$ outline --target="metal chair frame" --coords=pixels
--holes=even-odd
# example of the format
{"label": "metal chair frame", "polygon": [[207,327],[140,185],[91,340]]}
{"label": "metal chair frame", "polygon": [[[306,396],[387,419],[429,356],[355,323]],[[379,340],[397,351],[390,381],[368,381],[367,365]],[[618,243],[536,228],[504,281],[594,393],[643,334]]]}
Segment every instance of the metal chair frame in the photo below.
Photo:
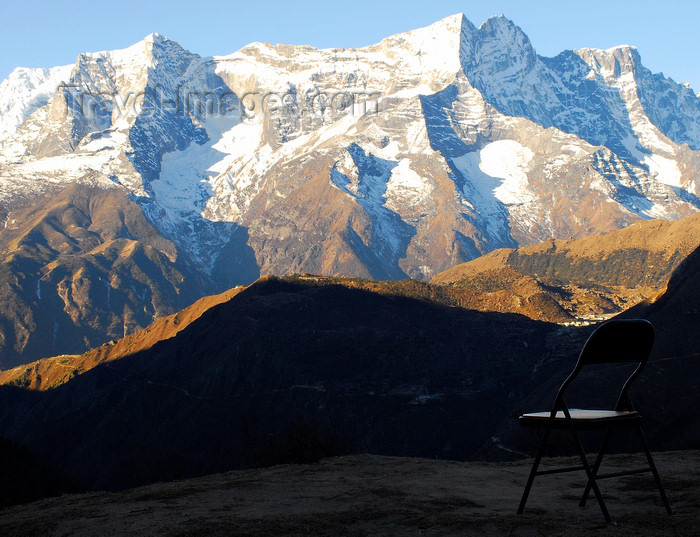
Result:
{"label": "metal chair frame", "polygon": [[[519,417],[520,426],[544,430],[517,512],[522,515],[534,481],[537,476],[584,470],[587,476],[587,483],[579,505],[585,506],[592,489],[603,515],[608,523],[612,521],[598,486],[598,480],[651,472],[667,513],[673,514],[641,426],[641,416],[635,411],[628,393],[630,386],[646,365],[654,341],[654,328],[648,321],[641,319],[607,321],[597,328],[584,345],[574,369],[560,387],[551,411],[525,414]],[[621,363],[639,363],[622,387],[614,410],[590,410],[570,409],[565,400],[565,392],[586,365]],[[607,474],[598,473],[613,431],[619,428],[635,428],[649,467]],[[580,466],[558,468],[538,471],[552,429],[570,431],[581,461]],[[603,430],[607,432],[592,467],[589,462],[580,438],[579,431]]]}

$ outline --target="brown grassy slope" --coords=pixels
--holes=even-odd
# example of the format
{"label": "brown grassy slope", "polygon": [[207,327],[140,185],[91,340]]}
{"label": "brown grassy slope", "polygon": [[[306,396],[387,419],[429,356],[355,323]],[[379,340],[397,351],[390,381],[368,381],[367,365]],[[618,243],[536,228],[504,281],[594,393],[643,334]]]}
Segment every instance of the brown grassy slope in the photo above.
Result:
{"label": "brown grassy slope", "polygon": [[459,265],[437,275],[431,282],[473,292],[474,302],[468,306],[482,310],[522,313],[536,319],[556,321],[578,318],[610,316],[656,295],[664,289],[672,272],[682,260],[700,244],[700,213],[675,222],[658,220],[638,222],[626,228],[606,234],[574,240],[552,240],[518,249],[500,249],[470,262]]}
{"label": "brown grassy slope", "polygon": [[115,342],[110,342],[81,355],[64,355],[48,358],[0,372],[0,384],[10,384],[36,390],[44,390],[61,385],[77,375],[86,372],[101,363],[119,359],[150,348],[157,342],[171,338],[201,316],[206,311],[216,305],[229,300],[240,292],[244,287],[238,287],[219,294],[203,298],[178,313],[159,319],[146,328]]}

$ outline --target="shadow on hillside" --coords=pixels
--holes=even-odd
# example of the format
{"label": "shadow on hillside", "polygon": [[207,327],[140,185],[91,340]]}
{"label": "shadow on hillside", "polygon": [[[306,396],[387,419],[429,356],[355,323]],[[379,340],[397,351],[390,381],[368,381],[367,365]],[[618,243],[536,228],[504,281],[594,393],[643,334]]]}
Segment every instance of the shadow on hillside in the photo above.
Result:
{"label": "shadow on hillside", "polygon": [[[573,329],[533,321],[519,315],[477,312],[403,296],[387,295],[325,283],[263,278],[228,302],[216,305],[172,339],[162,341],[148,350],[102,365],[49,392],[37,393],[3,387],[0,391],[0,433],[26,445],[73,478],[96,488],[118,489],[151,482],[195,476],[232,469],[288,462],[307,462],[342,453],[364,453],[449,459],[512,458],[514,454],[493,448],[495,435],[512,447],[522,443],[522,437],[506,435],[525,401],[529,406],[542,400],[551,403],[552,392],[570,370],[589,328]],[[653,448],[681,448],[698,441],[692,434],[694,418],[678,422],[687,407],[675,403],[663,412],[662,421],[650,421],[647,430]],[[672,388],[680,391],[692,377],[692,367],[668,379],[667,370],[648,364],[649,383],[676,381]],[[640,411],[662,406],[668,391],[650,390],[638,400]],[[678,435],[669,437],[667,423],[673,423]]]}
{"label": "shadow on hillside", "polygon": [[160,342],[149,350],[102,365],[47,393],[1,389],[0,432],[11,431],[14,438],[92,487],[116,488],[249,466],[305,460],[349,452],[362,452],[465,459],[476,453],[497,423],[507,418],[510,406],[531,388],[531,368],[553,327],[521,316],[474,312],[401,296],[388,296],[338,285],[314,285],[266,278],[258,282],[229,302],[213,307],[172,339]]}

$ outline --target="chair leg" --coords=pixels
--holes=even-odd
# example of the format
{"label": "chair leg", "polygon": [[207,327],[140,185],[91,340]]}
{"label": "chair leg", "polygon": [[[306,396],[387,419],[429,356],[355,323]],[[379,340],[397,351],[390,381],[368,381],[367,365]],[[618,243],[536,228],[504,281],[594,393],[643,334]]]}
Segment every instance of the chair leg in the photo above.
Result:
{"label": "chair leg", "polygon": [[[603,457],[607,449],[612,433],[612,429],[608,429],[605,436],[592,470],[593,475],[597,476]],[[593,483],[589,480],[586,485],[584,492],[579,504],[580,507],[585,507]]]}
{"label": "chair leg", "polygon": [[517,514],[522,514],[535,478],[540,463],[550,434],[550,429],[546,428],[542,439],[539,445],[538,450],[525,487],[517,512]]}
{"label": "chair leg", "polygon": [[584,449],[579,436],[572,423],[570,429],[575,441],[585,471],[588,478],[588,482],[591,486],[598,502],[603,515],[608,523],[612,522],[612,520],[607,509],[596,481],[596,477],[593,472],[589,463]]}
{"label": "chair leg", "polygon": [[653,459],[642,429],[641,426],[637,428],[639,438],[644,450],[647,460],[655,481],[656,485],[661,497],[666,510],[669,515],[672,515],[672,510],[658,472]]}

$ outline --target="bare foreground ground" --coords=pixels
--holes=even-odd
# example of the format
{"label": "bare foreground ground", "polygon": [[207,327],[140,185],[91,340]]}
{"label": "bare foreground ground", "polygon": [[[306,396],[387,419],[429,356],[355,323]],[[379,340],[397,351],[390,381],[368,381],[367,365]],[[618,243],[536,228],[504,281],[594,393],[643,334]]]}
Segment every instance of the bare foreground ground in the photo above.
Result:
{"label": "bare foreground ground", "polygon": [[[544,476],[536,481],[524,516],[515,513],[531,461],[501,464],[456,462],[363,455],[332,458],[313,465],[288,465],[264,469],[232,472],[184,481],[157,484],[115,493],[93,493],[65,496],[0,510],[0,535],[5,536],[207,536],[226,535],[249,536],[441,536],[496,535],[539,536],[619,535],[640,536],[696,536],[700,534],[700,451],[657,453],[655,457],[675,512],[673,516],[666,516],[649,473],[601,482],[602,491],[615,523],[607,526],[594,499],[584,509],[578,507],[583,474]],[[611,456],[604,465],[607,471],[628,467],[628,462],[641,460],[635,455]]]}

